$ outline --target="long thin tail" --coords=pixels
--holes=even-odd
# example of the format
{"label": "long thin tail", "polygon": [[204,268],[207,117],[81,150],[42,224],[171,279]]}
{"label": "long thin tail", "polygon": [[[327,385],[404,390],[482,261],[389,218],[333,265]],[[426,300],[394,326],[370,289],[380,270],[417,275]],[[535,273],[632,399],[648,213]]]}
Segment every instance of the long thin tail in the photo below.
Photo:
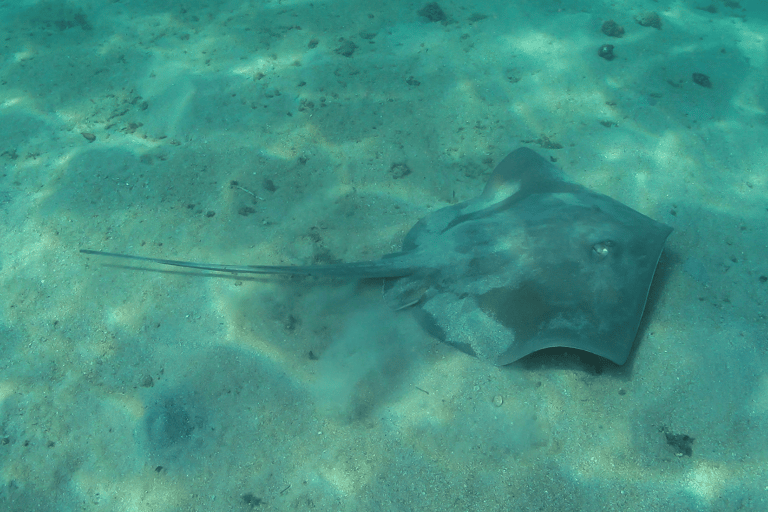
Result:
{"label": "long thin tail", "polygon": [[412,274],[418,269],[408,266],[398,254],[375,261],[322,265],[299,266],[234,265],[229,265],[189,262],[98,251],[82,249],[80,253],[101,256],[106,256],[154,263],[164,265],[227,273],[302,275],[325,277],[375,278],[401,277]]}

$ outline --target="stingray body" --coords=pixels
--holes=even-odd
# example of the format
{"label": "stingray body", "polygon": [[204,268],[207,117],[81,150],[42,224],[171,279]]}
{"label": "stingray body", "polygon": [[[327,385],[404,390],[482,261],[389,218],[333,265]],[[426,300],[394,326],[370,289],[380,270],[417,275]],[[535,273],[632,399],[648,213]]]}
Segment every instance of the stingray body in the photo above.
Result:
{"label": "stingray body", "polygon": [[421,325],[433,336],[468,353],[498,365],[507,365],[535,351],[552,347],[567,347],[587,351],[622,365],[628,358],[640,323],[653,275],[671,228],[653,220],[612,199],[565,180],[560,170],[528,148],[514,150],[496,167],[480,196],[439,210],[421,219],[406,235],[401,252],[387,255],[376,261],[310,266],[221,265],[179,261],[86,250],[80,252],[218,272],[307,275],[358,278],[384,278],[384,301],[394,309],[413,309]]}

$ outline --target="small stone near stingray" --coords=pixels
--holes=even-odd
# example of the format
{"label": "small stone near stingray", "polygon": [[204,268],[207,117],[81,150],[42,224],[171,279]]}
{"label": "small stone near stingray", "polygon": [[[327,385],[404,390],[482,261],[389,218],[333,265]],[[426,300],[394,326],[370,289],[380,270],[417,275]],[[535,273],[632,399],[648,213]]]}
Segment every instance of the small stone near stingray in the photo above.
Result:
{"label": "small stone near stingray", "polygon": [[352,57],[355,51],[359,47],[352,41],[348,40],[344,40],[340,46],[333,51],[338,54],[347,57]]}
{"label": "small stone near stingray", "polygon": [[599,56],[607,60],[612,60],[615,56],[613,52],[614,46],[609,44],[601,46],[598,50],[598,56]]}
{"label": "small stone near stingray", "polygon": [[262,183],[263,188],[270,192],[275,192],[278,188],[271,179],[264,179]]}
{"label": "small stone near stingray", "polygon": [[252,508],[262,505],[264,502],[263,498],[257,497],[251,493],[247,493],[242,496],[242,500],[245,504],[250,506]]}
{"label": "small stone near stingray", "polygon": [[635,21],[642,26],[655,28],[661,30],[662,26],[661,19],[657,12],[645,12],[634,17]]}
{"label": "small stone near stingray", "polygon": [[687,435],[681,434],[676,434],[665,432],[667,444],[673,447],[677,456],[685,456],[692,457],[692,446],[695,439]]}
{"label": "small stone near stingray", "polygon": [[399,162],[401,163],[393,163],[390,169],[390,173],[394,179],[399,179],[403,178],[408,175],[412,172],[406,163]]}
{"label": "small stone near stingray", "polygon": [[607,36],[612,37],[621,38],[625,32],[624,28],[612,20],[608,20],[603,23],[601,27],[601,31]]}
{"label": "small stone near stingray", "polygon": [[703,87],[711,88],[712,86],[710,79],[707,75],[700,73],[693,73],[692,78],[695,83]]}
{"label": "small stone near stingray", "polygon": [[447,20],[447,16],[440,6],[435,2],[431,2],[426,5],[421,9],[418,12],[419,15],[425,17],[428,21],[433,22],[443,22]]}

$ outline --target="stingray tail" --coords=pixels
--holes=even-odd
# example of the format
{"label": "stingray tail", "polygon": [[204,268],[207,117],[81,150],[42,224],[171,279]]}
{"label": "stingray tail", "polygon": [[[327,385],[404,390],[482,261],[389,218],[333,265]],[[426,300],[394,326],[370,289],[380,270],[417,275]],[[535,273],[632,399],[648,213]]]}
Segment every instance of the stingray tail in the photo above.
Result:
{"label": "stingray tail", "polygon": [[300,266],[235,265],[200,263],[147,257],[82,249],[80,253],[101,256],[105,256],[186,268],[236,274],[242,273],[247,274],[300,275],[323,277],[370,278],[387,278],[407,276],[412,274],[418,269],[408,264],[404,252],[385,256],[382,260],[336,264]]}

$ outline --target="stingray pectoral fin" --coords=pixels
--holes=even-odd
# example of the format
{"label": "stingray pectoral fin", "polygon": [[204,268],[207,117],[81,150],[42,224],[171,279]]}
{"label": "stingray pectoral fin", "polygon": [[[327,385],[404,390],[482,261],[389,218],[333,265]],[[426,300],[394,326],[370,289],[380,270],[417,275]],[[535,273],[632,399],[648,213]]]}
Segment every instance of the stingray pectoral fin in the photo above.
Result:
{"label": "stingray pectoral fin", "polygon": [[126,254],[105,252],[83,249],[80,253],[101,256],[105,256],[193,269],[236,274],[242,273],[249,274],[300,275],[323,277],[362,278],[382,278],[407,276],[415,272],[416,268],[411,268],[405,258],[396,257],[373,261],[323,265],[297,266],[238,265],[230,265],[192,262],[138,256]]}

